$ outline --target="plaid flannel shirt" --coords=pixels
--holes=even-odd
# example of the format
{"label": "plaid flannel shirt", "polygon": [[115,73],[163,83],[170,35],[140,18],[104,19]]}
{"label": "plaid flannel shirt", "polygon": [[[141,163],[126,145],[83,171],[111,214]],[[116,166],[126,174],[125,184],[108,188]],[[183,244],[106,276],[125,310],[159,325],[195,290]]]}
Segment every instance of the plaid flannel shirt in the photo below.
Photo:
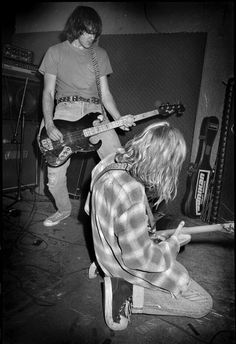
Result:
{"label": "plaid flannel shirt", "polygon": [[111,170],[105,173],[94,183],[96,176],[108,165],[114,161],[113,153],[103,160],[96,166],[92,172],[91,188],[85,206],[85,211],[91,215],[91,220],[93,235],[94,247],[98,264],[107,276],[119,277],[131,283],[152,289],[156,289],[160,288],[177,295],[183,290],[185,290],[189,281],[189,276],[187,271],[181,264],[176,261],[176,257],[179,251],[179,245],[175,238],[170,238],[160,243],[155,243],[149,236],[148,230],[149,220],[146,205],[146,198],[144,186],[130,175],[127,171],[121,170]]}

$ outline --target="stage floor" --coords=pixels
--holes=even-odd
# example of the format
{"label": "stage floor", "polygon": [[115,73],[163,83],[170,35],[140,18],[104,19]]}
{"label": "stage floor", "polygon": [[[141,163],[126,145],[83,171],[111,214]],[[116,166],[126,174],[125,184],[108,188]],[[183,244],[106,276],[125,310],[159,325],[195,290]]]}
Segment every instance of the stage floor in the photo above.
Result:
{"label": "stage floor", "polygon": [[[44,195],[39,195],[34,191],[26,190],[21,193],[22,199],[11,207],[11,212],[7,207],[13,202],[14,194],[3,195],[2,238],[2,258],[3,263],[2,276],[2,339],[4,344],[145,344],[225,343],[229,344],[234,343],[235,320],[234,263],[234,236],[217,232],[192,235],[192,240],[179,255],[178,259],[188,270],[191,276],[211,294],[214,302],[213,311],[203,318],[199,319],[193,319],[185,317],[141,315],[132,315],[130,323],[126,330],[118,332],[111,331],[105,324],[103,312],[102,291],[103,279],[99,276],[91,281],[88,277],[88,269],[93,258],[91,235],[89,218],[83,212],[83,199],[72,199],[73,209],[72,215],[57,226],[50,228],[44,227],[42,221],[55,210],[49,198]],[[175,221],[184,219],[187,226],[204,225],[202,221],[179,216]]]}

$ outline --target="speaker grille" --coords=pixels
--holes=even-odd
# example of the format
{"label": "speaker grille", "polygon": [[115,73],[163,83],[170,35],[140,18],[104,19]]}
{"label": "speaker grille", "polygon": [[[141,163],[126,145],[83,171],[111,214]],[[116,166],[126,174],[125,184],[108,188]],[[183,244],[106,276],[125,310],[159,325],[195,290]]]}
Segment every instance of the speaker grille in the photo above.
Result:
{"label": "speaker grille", "polygon": [[[3,71],[2,80],[2,118],[6,120],[17,120],[22,104],[22,111],[24,111],[26,121],[38,121],[42,118],[41,99],[41,93],[42,89],[40,83],[32,80],[28,80],[26,84],[26,77],[20,76],[16,77],[5,75]],[[24,93],[24,89],[25,89],[25,96]]]}
{"label": "speaker grille", "polygon": [[[13,137],[16,124],[16,121],[3,120],[2,129],[2,136],[3,140],[2,151],[2,181],[3,191],[7,191],[14,190],[18,188],[18,184],[20,156],[20,145],[17,138],[17,143],[10,143]],[[22,176],[20,185],[22,188],[27,187],[32,187],[37,185],[38,175],[37,149],[35,139],[38,128],[36,123],[29,122],[25,122],[24,139],[23,145],[22,164]]]}

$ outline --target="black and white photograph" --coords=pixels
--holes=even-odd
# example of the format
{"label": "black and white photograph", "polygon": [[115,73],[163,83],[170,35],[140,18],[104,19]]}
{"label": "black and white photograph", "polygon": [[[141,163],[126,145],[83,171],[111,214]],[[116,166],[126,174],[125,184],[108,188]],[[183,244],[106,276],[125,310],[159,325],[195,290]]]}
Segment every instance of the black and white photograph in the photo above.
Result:
{"label": "black and white photograph", "polygon": [[1,239],[1,343],[10,344],[235,344],[234,170],[234,1],[129,1],[123,2],[7,2],[2,11],[2,212]]}

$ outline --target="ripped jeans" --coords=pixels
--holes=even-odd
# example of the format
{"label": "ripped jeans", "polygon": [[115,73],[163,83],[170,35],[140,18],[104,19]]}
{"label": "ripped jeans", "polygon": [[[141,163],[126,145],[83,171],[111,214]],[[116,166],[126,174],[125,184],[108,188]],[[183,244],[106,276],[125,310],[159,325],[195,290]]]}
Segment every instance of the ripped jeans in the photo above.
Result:
{"label": "ripped jeans", "polygon": [[68,159],[64,164],[56,168],[51,168],[53,167],[48,166],[48,188],[51,194],[53,195],[57,209],[60,212],[71,212],[71,207],[72,209],[71,203],[69,197],[67,186],[67,179],[66,174],[68,166],[69,168],[70,163],[70,159]]}
{"label": "ripped jeans", "polygon": [[[67,170],[70,164],[70,159],[68,159],[67,162],[60,166],[55,168],[48,166],[48,188],[50,192],[54,198],[57,209],[60,212],[71,212],[71,203],[69,197],[67,185],[67,175],[66,177]],[[61,119],[73,121],[79,120],[87,114],[93,112],[100,112],[101,114],[101,109],[100,105],[87,103],[83,102],[75,102],[73,103],[59,103],[56,108],[54,119]],[[105,158],[108,154],[113,153],[118,147],[122,147],[118,136],[114,129],[108,131],[101,133],[93,137],[95,141],[102,140],[102,146],[97,150],[98,155],[101,159]],[[109,122],[109,119],[104,119],[102,123]],[[42,120],[41,126],[44,125]]]}

